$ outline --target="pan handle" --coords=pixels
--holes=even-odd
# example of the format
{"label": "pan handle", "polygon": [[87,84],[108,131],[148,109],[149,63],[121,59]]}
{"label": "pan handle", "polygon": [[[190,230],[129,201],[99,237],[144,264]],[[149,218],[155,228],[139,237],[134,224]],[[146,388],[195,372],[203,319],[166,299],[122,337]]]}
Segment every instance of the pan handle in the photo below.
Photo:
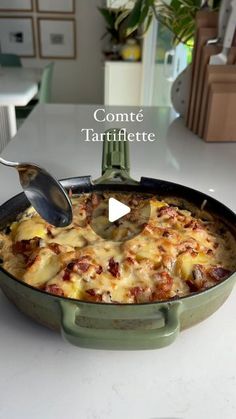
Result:
{"label": "pan handle", "polygon": [[93,182],[97,184],[106,183],[116,183],[137,184],[137,182],[130,177],[129,146],[128,141],[126,135],[122,129],[116,128],[108,129],[103,135],[103,144],[102,167],[102,176]]}
{"label": "pan handle", "polygon": [[[161,317],[164,321],[164,326],[158,328],[142,329],[120,329],[108,327],[109,328],[96,328],[91,326],[93,322],[93,318],[89,318],[91,324],[87,327],[79,325],[78,322],[80,315],[82,316],[82,311],[78,305],[73,303],[61,300],[60,303],[62,315],[61,322],[61,331],[65,340],[76,346],[99,349],[154,349],[166,346],[172,343],[176,338],[180,330],[180,322],[181,302],[174,302],[170,304],[166,304],[160,308],[156,314],[156,318]],[[129,324],[128,318],[126,323]]]}

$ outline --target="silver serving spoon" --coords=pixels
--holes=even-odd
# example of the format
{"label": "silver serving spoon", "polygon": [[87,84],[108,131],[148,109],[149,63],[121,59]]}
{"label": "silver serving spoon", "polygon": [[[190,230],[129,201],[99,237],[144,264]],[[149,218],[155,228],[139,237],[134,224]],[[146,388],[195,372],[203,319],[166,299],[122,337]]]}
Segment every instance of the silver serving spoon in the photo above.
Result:
{"label": "silver serving spoon", "polygon": [[21,163],[8,161],[0,157],[0,163],[10,167],[14,167],[18,172],[21,185],[29,201],[34,208],[42,217],[44,219],[51,224],[57,227],[64,227],[68,225],[72,222],[72,206],[69,198],[61,184],[47,172],[47,171],[32,163]]}

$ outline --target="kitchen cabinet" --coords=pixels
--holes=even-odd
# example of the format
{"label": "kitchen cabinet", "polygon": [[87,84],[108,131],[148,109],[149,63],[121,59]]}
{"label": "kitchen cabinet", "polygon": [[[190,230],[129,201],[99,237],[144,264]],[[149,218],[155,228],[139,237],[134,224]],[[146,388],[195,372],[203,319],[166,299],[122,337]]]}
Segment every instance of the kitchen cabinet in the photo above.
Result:
{"label": "kitchen cabinet", "polygon": [[109,61],[105,61],[105,88],[104,99],[105,105],[135,106],[139,106],[141,103],[141,81],[142,63],[140,62]]}

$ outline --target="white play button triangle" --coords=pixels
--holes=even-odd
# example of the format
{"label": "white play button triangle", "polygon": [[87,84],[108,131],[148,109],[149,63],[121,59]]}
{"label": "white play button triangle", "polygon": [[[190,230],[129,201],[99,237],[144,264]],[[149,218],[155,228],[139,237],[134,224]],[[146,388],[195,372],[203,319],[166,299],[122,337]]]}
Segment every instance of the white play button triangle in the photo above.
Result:
{"label": "white play button triangle", "polygon": [[113,222],[119,219],[129,213],[130,213],[131,209],[126,205],[119,201],[114,198],[109,198],[109,204],[108,211],[109,209],[108,216],[109,222]]}

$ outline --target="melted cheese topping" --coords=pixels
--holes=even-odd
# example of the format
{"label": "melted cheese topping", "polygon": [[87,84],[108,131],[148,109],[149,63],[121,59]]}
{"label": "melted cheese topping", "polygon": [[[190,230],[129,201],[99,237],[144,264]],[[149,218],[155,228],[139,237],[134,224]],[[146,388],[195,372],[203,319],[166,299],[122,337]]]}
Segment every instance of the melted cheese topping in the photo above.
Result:
{"label": "melted cheese topping", "polygon": [[[235,239],[225,226],[209,216],[205,220],[193,216],[190,211],[184,210],[153,197],[149,198],[151,214],[141,233],[127,241],[118,241],[125,235],[134,232],[143,222],[142,213],[146,211],[147,196],[135,194],[115,193],[103,193],[103,195],[85,194],[72,198],[73,212],[73,223],[65,228],[56,228],[46,222],[30,207],[18,220],[0,234],[0,256],[3,267],[10,273],[28,284],[53,294],[87,301],[129,303],[150,302],[180,297],[211,287],[228,277],[235,270],[236,252]],[[101,231],[105,229],[106,202],[112,196],[128,205],[131,201],[136,203],[137,209],[121,219],[117,227],[114,223],[110,227],[108,236],[117,241],[106,240],[98,236],[90,226],[91,211],[95,211],[95,220]]]}

